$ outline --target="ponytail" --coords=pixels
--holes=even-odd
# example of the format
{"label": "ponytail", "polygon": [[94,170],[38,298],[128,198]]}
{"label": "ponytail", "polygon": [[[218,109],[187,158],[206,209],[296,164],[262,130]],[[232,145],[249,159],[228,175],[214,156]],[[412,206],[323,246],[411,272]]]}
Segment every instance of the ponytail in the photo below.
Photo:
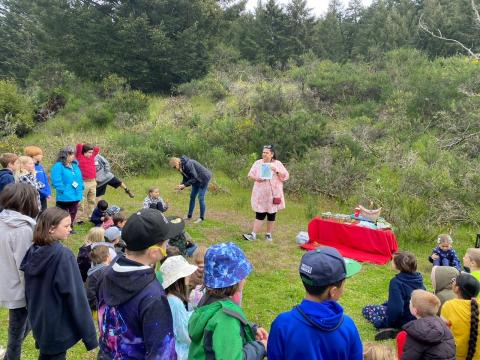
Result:
{"label": "ponytail", "polygon": [[471,312],[470,333],[468,345],[468,350],[466,360],[473,360],[476,350],[477,339],[478,335],[479,313],[479,309],[477,300],[474,296],[471,299]]}

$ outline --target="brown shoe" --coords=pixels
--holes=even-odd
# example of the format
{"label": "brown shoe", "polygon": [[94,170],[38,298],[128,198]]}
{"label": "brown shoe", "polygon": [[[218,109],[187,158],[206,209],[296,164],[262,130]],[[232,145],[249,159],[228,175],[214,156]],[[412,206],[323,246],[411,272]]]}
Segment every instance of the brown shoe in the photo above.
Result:
{"label": "brown shoe", "polygon": [[127,188],[125,188],[125,192],[129,195],[130,198],[134,198],[135,197],[134,193],[133,193]]}

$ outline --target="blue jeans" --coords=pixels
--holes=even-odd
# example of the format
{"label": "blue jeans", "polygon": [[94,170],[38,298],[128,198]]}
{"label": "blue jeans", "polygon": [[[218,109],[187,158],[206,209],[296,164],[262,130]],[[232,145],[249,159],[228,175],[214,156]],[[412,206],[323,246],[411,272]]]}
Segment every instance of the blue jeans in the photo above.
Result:
{"label": "blue jeans", "polygon": [[207,191],[208,187],[208,183],[202,187],[194,185],[192,185],[192,188],[190,196],[190,201],[189,206],[188,217],[191,218],[193,214],[195,206],[195,200],[198,194],[199,203],[200,207],[200,218],[204,220],[206,207],[205,202],[205,195]]}
{"label": "blue jeans", "polygon": [[435,260],[434,259],[433,264],[435,266],[450,266],[449,260],[446,258],[440,258]]}
{"label": "blue jeans", "polygon": [[30,327],[27,318],[28,313],[26,307],[22,307],[24,308],[10,309],[9,312],[8,343],[6,353],[4,359],[11,360],[17,360],[21,358],[21,350],[22,344],[24,340],[30,331]]}

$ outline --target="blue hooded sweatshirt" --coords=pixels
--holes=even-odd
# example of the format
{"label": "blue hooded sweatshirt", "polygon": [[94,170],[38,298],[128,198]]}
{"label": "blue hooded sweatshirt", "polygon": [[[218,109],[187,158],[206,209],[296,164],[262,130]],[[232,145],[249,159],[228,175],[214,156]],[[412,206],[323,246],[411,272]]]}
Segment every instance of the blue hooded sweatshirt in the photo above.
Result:
{"label": "blue hooded sweatshirt", "polygon": [[45,185],[42,189],[38,189],[40,196],[41,199],[45,199],[49,196],[51,195],[51,188],[49,183],[48,176],[43,167],[38,161],[35,165],[36,179]]}
{"label": "blue hooded sweatshirt", "polygon": [[79,340],[83,340],[87,350],[93,349],[98,346],[97,336],[81,276],[73,252],[56,240],[53,244],[44,246],[32,245],[26,254],[19,269],[24,272],[25,284],[25,293],[28,311],[28,319],[31,326],[37,347],[45,354],[57,354],[67,350],[76,344]]}
{"label": "blue hooded sweatshirt", "polygon": [[425,290],[422,274],[418,272],[401,272],[391,279],[389,286],[389,292],[388,301],[382,305],[388,306],[385,321],[378,328],[400,328],[410,321],[415,320],[415,317],[410,313],[409,304],[412,292],[417,289],[421,289]]}
{"label": "blue hooded sweatshirt", "polygon": [[0,170],[0,192],[3,191],[4,187],[9,184],[14,183],[15,183],[15,179],[12,170],[5,168]]}
{"label": "blue hooded sweatshirt", "polygon": [[363,360],[363,355],[362,343],[357,329],[352,319],[343,313],[343,308],[335,301],[314,302],[304,299],[301,304],[289,311],[279,315],[272,324],[267,347],[269,360],[296,360],[300,359],[319,360]]}

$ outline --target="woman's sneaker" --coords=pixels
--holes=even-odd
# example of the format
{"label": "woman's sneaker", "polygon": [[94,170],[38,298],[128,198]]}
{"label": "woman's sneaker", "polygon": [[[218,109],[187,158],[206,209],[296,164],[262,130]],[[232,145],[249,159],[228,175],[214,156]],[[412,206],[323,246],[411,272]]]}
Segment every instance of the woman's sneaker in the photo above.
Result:
{"label": "woman's sneaker", "polygon": [[247,234],[243,234],[243,238],[248,241],[252,241],[256,240],[256,236],[252,235],[254,234],[249,233]]}
{"label": "woman's sneaker", "polygon": [[272,242],[273,238],[272,240],[272,235],[267,233],[266,235],[265,233],[265,240],[271,242]]}

